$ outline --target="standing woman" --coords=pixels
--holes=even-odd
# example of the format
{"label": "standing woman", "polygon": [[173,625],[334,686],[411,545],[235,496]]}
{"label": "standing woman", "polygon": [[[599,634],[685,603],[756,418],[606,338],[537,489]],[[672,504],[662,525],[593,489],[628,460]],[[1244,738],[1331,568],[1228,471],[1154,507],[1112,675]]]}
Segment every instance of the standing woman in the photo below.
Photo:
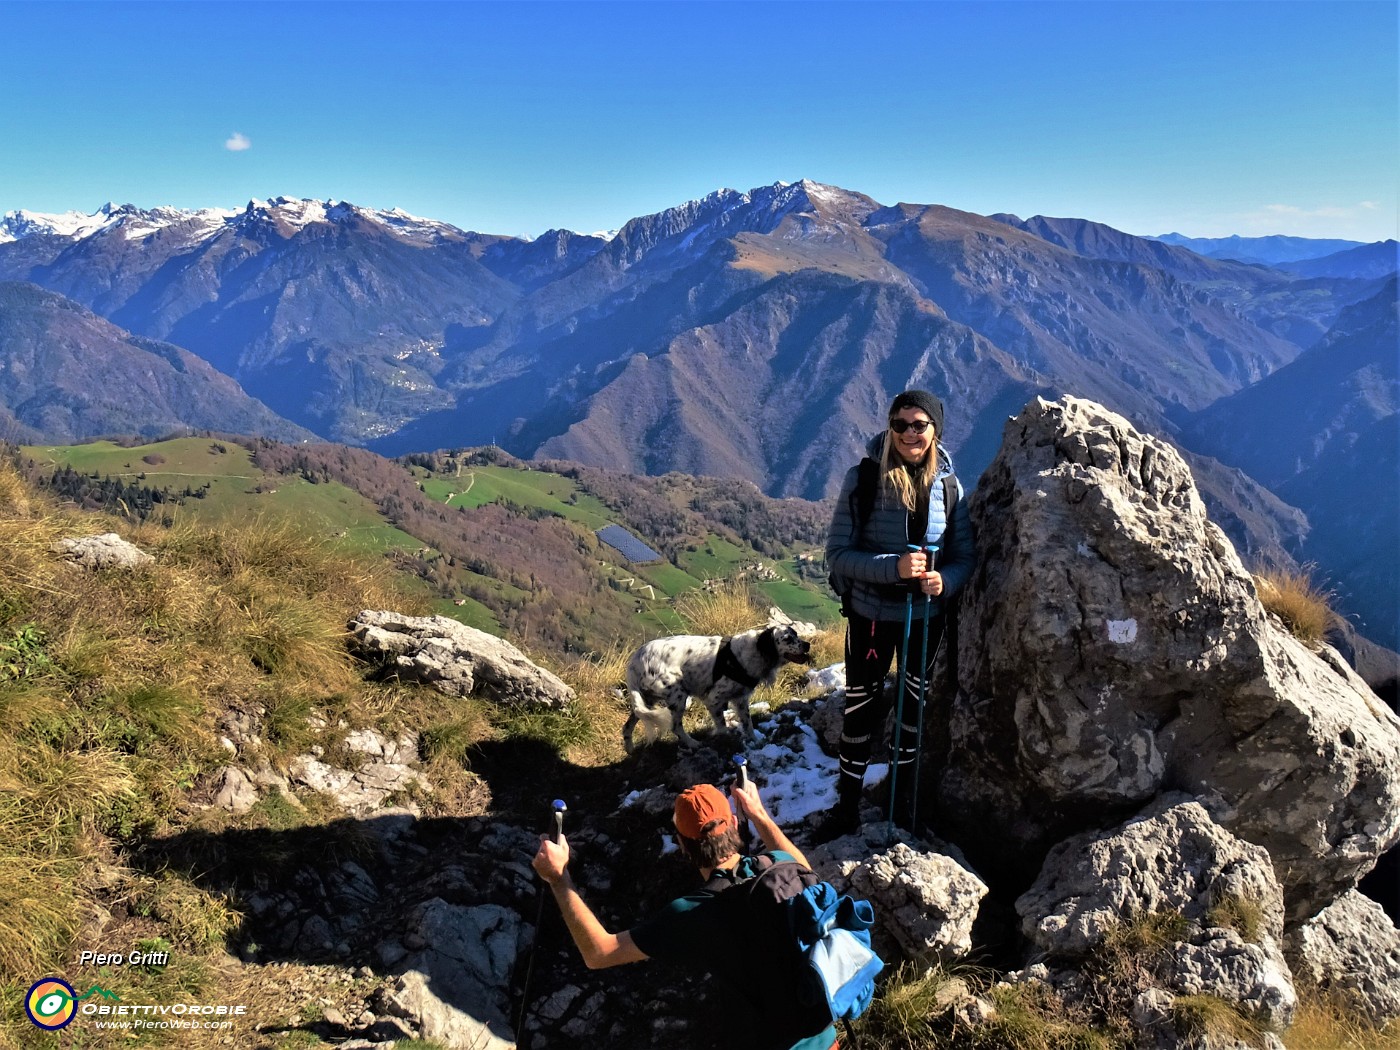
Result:
{"label": "standing woman", "polygon": [[[908,667],[901,667],[905,686],[894,804],[897,822],[908,826],[913,801],[916,746],[922,714],[918,706],[944,630],[944,607],[969,578],[976,552],[961,486],[952,475],[952,461],[938,442],[943,430],[943,404],[924,389],[900,393],[889,407],[887,431],[869,441],[867,460],[848,471],[836,504],[826,546],[826,561],[848,622],[845,646],[846,690],[841,740],[838,803],[816,832],[820,842],[857,830],[862,783],[876,734],[883,732],[892,699],[882,687],[893,658],[907,654]],[[951,477],[956,494],[950,529],[944,476]],[[933,557],[909,547],[938,548]],[[922,642],[928,618],[927,645]]]}

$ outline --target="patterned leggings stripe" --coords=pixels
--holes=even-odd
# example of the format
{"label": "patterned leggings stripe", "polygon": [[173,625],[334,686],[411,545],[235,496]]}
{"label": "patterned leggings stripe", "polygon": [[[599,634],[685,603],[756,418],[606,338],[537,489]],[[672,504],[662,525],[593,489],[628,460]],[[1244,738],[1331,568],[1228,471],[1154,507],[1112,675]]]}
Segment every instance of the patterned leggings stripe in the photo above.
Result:
{"label": "patterned leggings stripe", "polygon": [[[849,622],[845,648],[848,681],[839,749],[841,775],[856,780],[863,779],[877,735],[881,734],[897,694],[896,688],[885,688],[884,680],[898,654],[903,635],[902,622],[873,622],[852,614]],[[901,741],[896,761],[899,767],[907,767],[915,760],[917,749],[917,728],[920,721],[919,692],[928,675],[927,668],[918,666],[923,624],[914,624],[909,647],[911,665],[907,670],[901,722]],[[930,626],[927,656],[931,659],[941,632],[941,623],[936,621]]]}

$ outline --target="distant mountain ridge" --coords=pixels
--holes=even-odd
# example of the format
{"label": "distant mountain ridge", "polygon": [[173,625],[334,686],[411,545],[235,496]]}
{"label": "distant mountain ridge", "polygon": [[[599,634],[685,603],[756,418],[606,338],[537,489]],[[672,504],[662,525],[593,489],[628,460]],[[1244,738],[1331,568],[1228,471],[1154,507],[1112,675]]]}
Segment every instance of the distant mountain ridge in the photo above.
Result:
{"label": "distant mountain ridge", "polygon": [[1397,272],[1397,253],[1400,247],[1395,239],[1385,241],[1363,245],[1319,258],[1277,264],[1279,268],[1302,277],[1343,277],[1384,278]]}
{"label": "distant mountain ridge", "polygon": [[257,200],[238,212],[108,207],[90,220],[11,213],[0,248],[0,275],[56,290],[134,334],[183,346],[234,378],[276,413],[319,435],[389,453],[496,443],[521,457],[558,457],[636,473],[682,472],[748,479],[773,496],[829,497],[870,434],[879,431],[890,395],[909,384],[936,388],[948,399],[948,439],[963,477],[974,479],[999,443],[1003,421],[1033,396],[1069,393],[1098,401],[1148,430],[1213,450],[1218,465],[1196,459],[1206,497],[1243,550],[1305,560],[1312,518],[1327,511],[1304,489],[1290,507],[1240,473],[1229,443],[1190,437],[1197,414],[1277,373],[1332,332],[1348,308],[1386,293],[1384,245],[1357,249],[1382,265],[1359,276],[1345,262],[1305,277],[1270,266],[1219,259],[1082,219],[977,215],[938,205],[880,203],[858,192],[804,180],[739,191],[728,189],[629,221],[609,239],[555,230],[529,242],[340,202]]}
{"label": "distant mountain ridge", "polygon": [[1389,637],[1375,626],[1394,621],[1400,586],[1400,505],[1396,501],[1396,478],[1400,476],[1400,337],[1395,278],[1374,297],[1345,311],[1325,339],[1267,378],[1198,412],[1187,424],[1181,438],[1189,447],[1234,463],[1291,505],[1309,508],[1308,557],[1324,567],[1345,604],[1377,638]]}
{"label": "distant mountain ridge", "polygon": [[1194,238],[1175,233],[1169,233],[1150,238],[1161,242],[1186,248],[1198,254],[1214,258],[1270,265],[1316,259],[1362,246],[1365,242],[1340,239],[1319,239],[1278,235],[1247,237],[1236,235],[1220,238]]}
{"label": "distant mountain ridge", "polygon": [[23,282],[0,282],[0,401],[13,422],[6,440],[76,441],[114,433],[153,436],[183,429],[205,429],[236,433],[255,433],[293,442],[312,439],[315,435],[281,418],[247,394],[231,379],[181,347],[131,335],[60,295]]}

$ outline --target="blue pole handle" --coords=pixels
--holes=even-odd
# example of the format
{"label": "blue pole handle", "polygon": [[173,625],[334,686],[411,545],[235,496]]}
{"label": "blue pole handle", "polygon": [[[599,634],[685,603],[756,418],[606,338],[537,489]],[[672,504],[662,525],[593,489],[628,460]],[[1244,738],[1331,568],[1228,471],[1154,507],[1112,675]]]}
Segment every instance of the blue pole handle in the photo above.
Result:
{"label": "blue pole handle", "polygon": [[563,832],[563,820],[567,807],[566,803],[561,799],[555,799],[552,804],[553,815],[554,819],[554,826],[551,832],[551,841],[557,844],[562,836]]}
{"label": "blue pole handle", "polygon": [[747,766],[747,758],[742,754],[733,755],[732,761],[737,768],[736,776],[739,786],[746,787],[748,783]]}

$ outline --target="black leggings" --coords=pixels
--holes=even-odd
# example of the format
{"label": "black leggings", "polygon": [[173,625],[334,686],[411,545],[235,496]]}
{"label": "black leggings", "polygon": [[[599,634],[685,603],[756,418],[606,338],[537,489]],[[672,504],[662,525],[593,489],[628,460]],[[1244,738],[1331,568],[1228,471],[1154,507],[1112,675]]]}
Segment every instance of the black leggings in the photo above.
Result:
{"label": "black leggings", "polygon": [[[902,654],[904,627],[903,621],[872,621],[850,613],[845,645],[846,687],[840,748],[841,792],[859,792],[868,763],[876,733],[882,733],[896,689],[884,690],[883,684],[893,659]],[[927,701],[927,688],[922,685],[930,676],[943,630],[943,616],[936,614],[929,619],[927,649],[924,645],[923,621],[917,617],[911,621],[907,650],[909,667],[905,681],[905,695],[902,711],[897,777],[901,783],[912,789],[912,782],[907,780],[915,762],[921,713],[919,706],[921,687]]]}

